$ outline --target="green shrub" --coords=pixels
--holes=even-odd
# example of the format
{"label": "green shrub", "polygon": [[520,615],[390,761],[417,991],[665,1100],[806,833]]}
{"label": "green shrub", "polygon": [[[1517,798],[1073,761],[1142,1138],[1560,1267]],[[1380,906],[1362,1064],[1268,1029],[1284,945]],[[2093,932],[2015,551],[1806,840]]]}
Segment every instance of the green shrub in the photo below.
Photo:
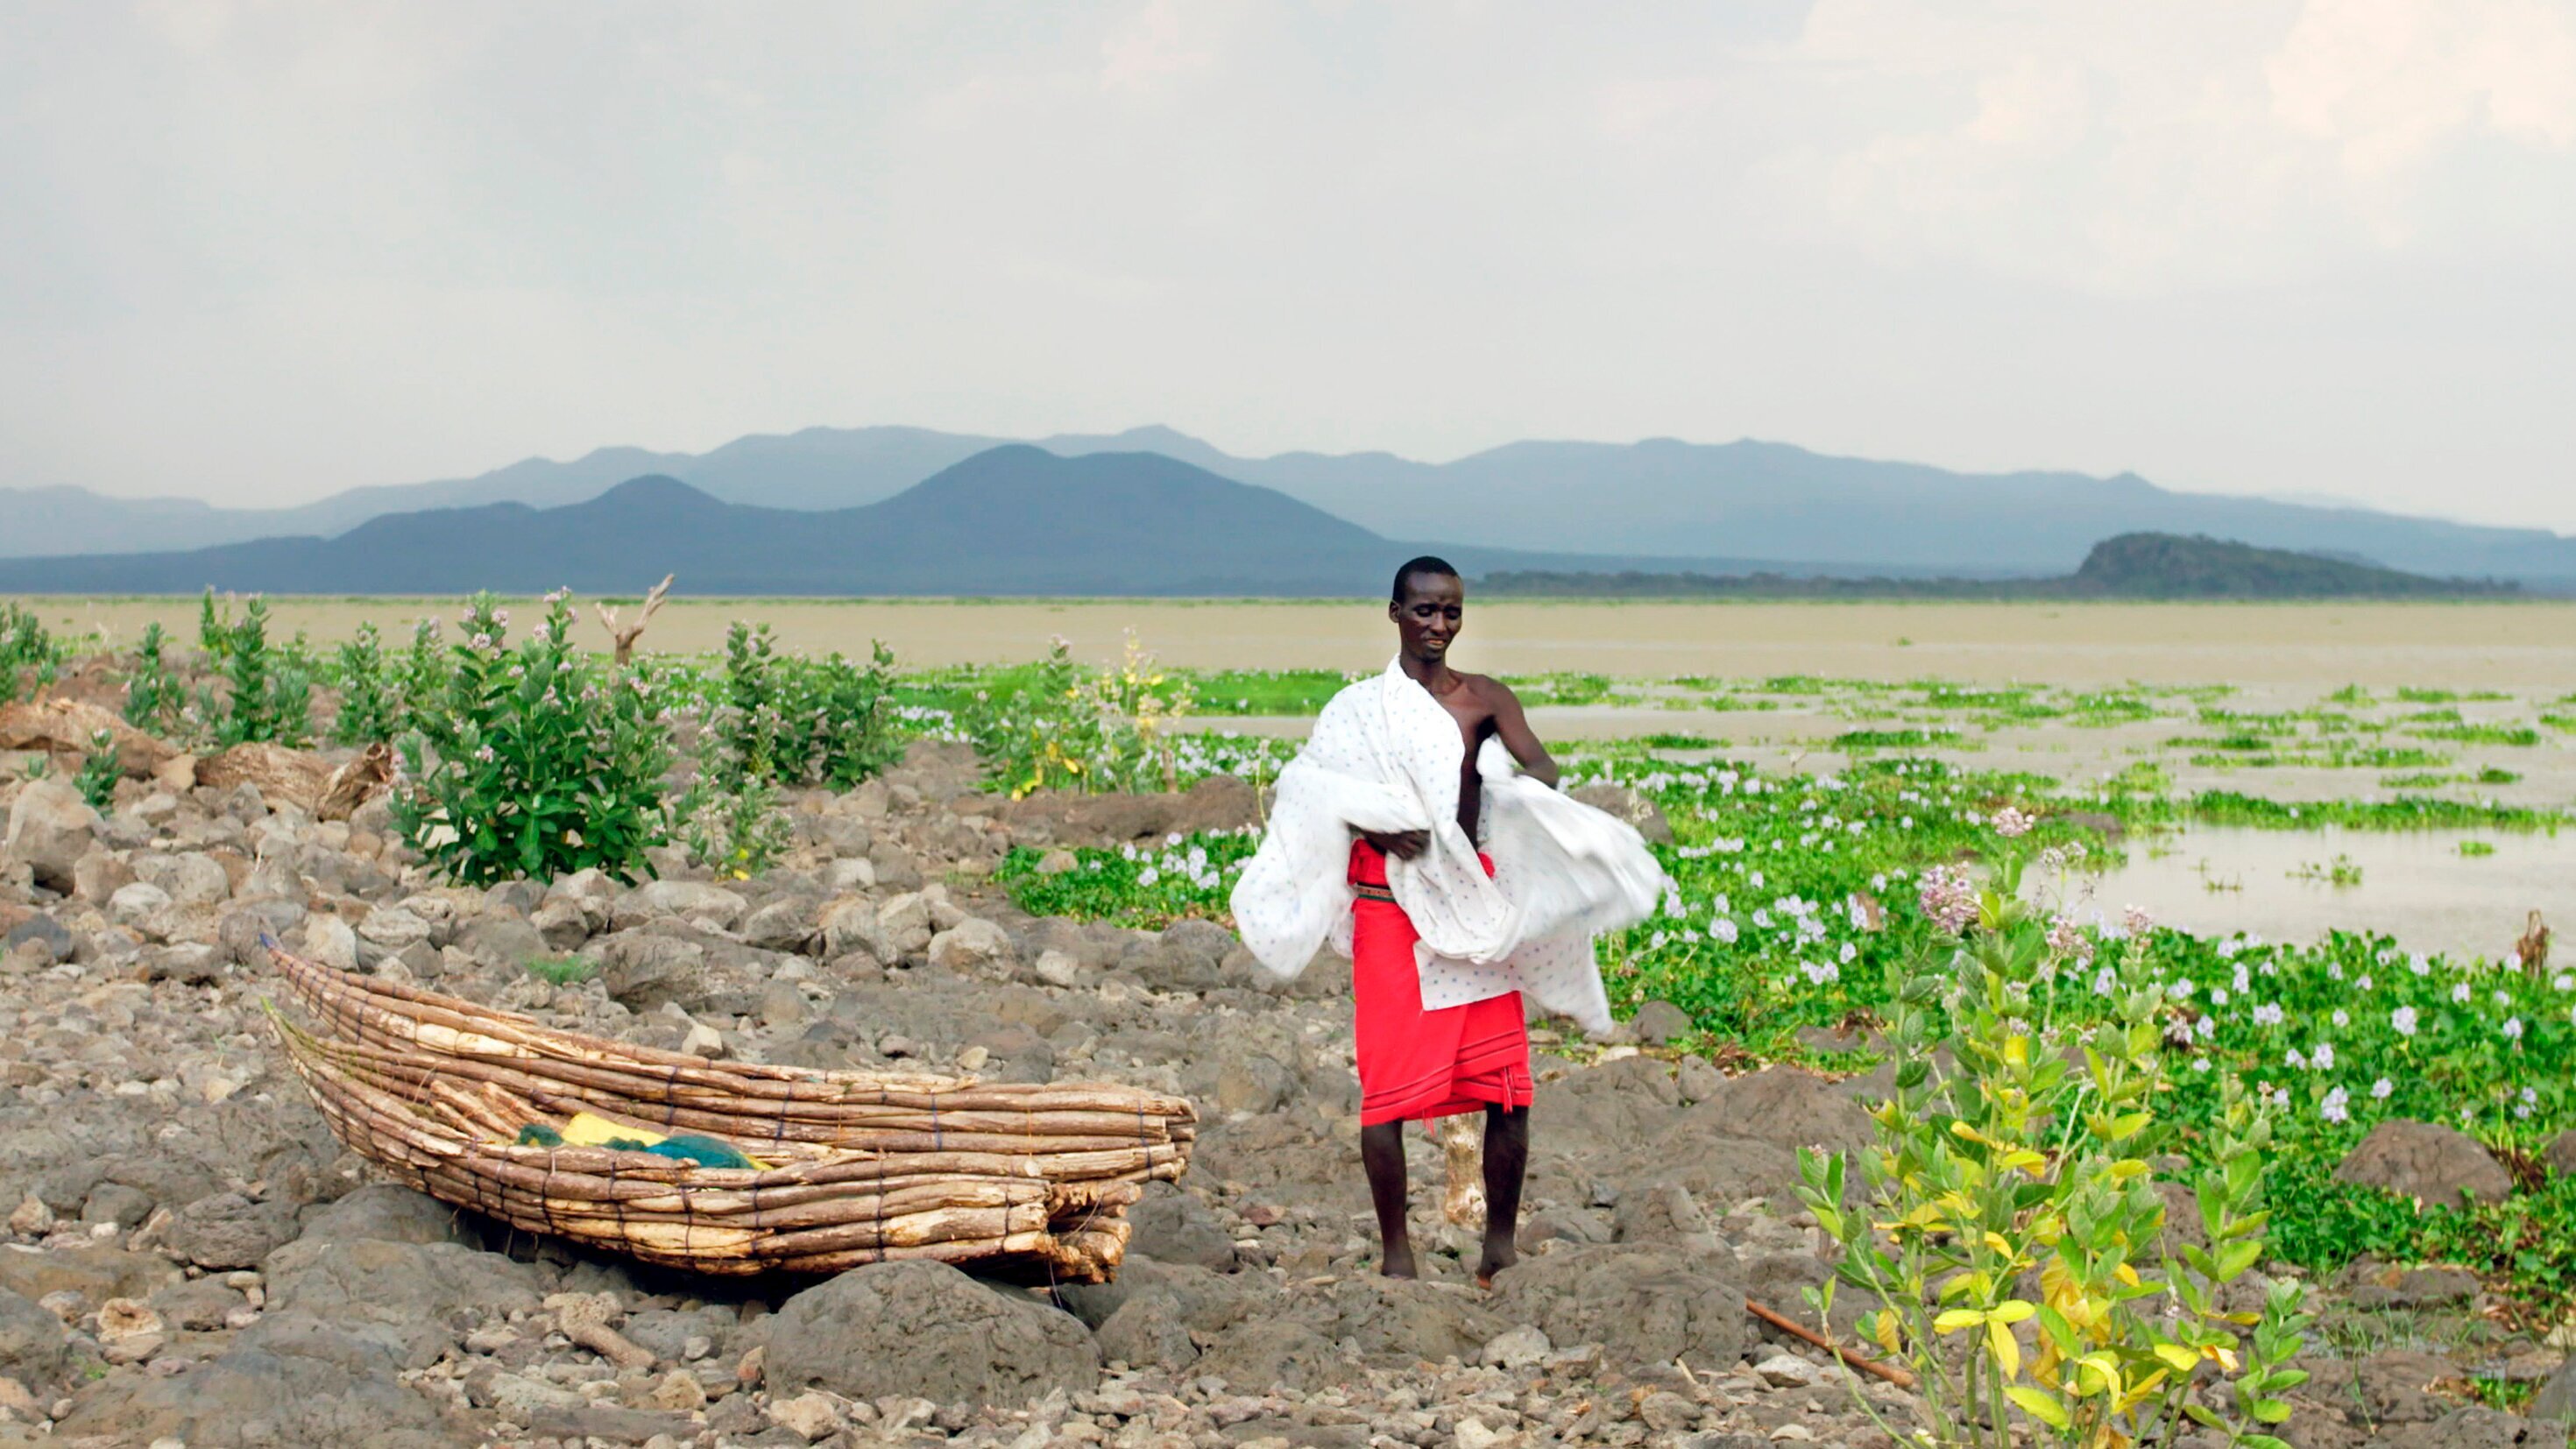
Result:
{"label": "green shrub", "polygon": [[75,784],[92,808],[105,812],[112,808],[115,788],[122,774],[115,736],[112,730],[100,729],[92,734],[82,767],[75,779]]}
{"label": "green shrub", "polygon": [[254,594],[246,602],[241,620],[231,620],[229,606],[218,616],[210,589],[201,608],[200,630],[210,658],[220,661],[227,688],[219,701],[211,686],[201,689],[197,705],[218,749],[258,741],[300,746],[310,738],[309,711],[312,671],[299,649],[274,647],[268,640],[268,613],[264,599]]}
{"label": "green shrub", "polygon": [[770,627],[737,621],[729,628],[723,672],[712,693],[708,730],[742,774],[783,785],[847,789],[882,772],[900,759],[891,650],[876,641],[868,665],[856,665],[837,651],[819,661],[779,655]]}
{"label": "green shrub", "polygon": [[872,641],[869,662],[860,666],[836,651],[820,661],[799,661],[792,677],[793,689],[780,708],[780,752],[790,780],[845,791],[899,763],[903,750],[894,694],[894,653],[881,642]]}
{"label": "green shrub", "polygon": [[454,671],[441,640],[441,626],[434,616],[416,622],[408,649],[392,669],[400,716],[397,733],[424,728],[424,716],[442,709]]}
{"label": "green shrub", "polygon": [[397,731],[400,713],[393,676],[375,624],[362,622],[352,639],[342,644],[337,651],[334,673],[342,698],[333,723],[332,738],[340,745],[361,746],[392,739]]}
{"label": "green shrub", "polygon": [[34,611],[13,603],[0,603],[0,704],[19,698],[21,693],[33,695],[51,684],[56,676],[58,660],[53,641]]}
{"label": "green shrub", "polygon": [[714,774],[702,773],[671,807],[674,831],[698,861],[723,878],[747,879],[768,869],[792,844],[792,827],[777,807],[778,791],[772,781],[725,768]]}
{"label": "green shrub", "polygon": [[392,800],[395,822],[412,844],[452,878],[477,885],[518,876],[543,879],[594,866],[629,881],[644,863],[644,850],[666,838],[659,783],[671,760],[667,734],[651,675],[642,665],[608,673],[568,640],[576,615],[567,591],[546,596],[547,617],[514,649],[505,642],[507,615],[488,594],[477,597],[462,618],[439,708],[421,707],[401,744],[404,777]]}
{"label": "green shrub", "polygon": [[[1834,1281],[1808,1299],[1825,1316],[1840,1285],[1868,1295],[1867,1336],[1917,1374],[1923,1443],[2000,1448],[2015,1441],[2015,1409],[2030,1437],[2071,1445],[2171,1444],[2187,1418],[2251,1449],[2287,1449],[2267,1431],[2291,1413],[2283,1394],[2308,1376],[2286,1366],[2302,1344],[2301,1287],[2275,1284],[2259,1316],[2229,1308],[2221,1297],[2264,1256],[2262,1177],[2273,1124],[2231,1073],[2216,1118],[2202,1125],[2206,1166],[2193,1186],[2207,1245],[2160,1250],[2166,1207],[2149,1160],[2176,1143],[2161,1055],[2163,993],[2145,978],[2145,931],[2132,929],[2117,966],[2094,966],[2095,941],[2068,916],[2045,918],[2022,898],[2023,856],[2007,841],[1992,882],[1981,888],[1952,867],[1925,871],[1919,896],[1948,950],[1889,970],[1888,1042],[1898,1066],[1891,1095],[1872,1111],[1877,1144],[1860,1154],[1856,1202],[1847,1157],[1800,1151],[1801,1198],[1843,1250]],[[2105,1011],[2085,1029],[2058,1018],[2059,979],[2093,972]]]}
{"label": "green shrub", "polygon": [[127,685],[123,715],[130,724],[156,734],[168,735],[178,731],[186,700],[185,691],[169,669],[163,654],[167,639],[161,625],[156,621],[147,624],[138,643]]}
{"label": "green shrub", "polygon": [[599,967],[596,961],[576,955],[558,957],[538,957],[529,959],[525,964],[531,974],[558,987],[579,984],[587,981],[597,974]]}
{"label": "green shrub", "polygon": [[989,778],[1018,799],[1040,789],[1071,789],[1095,793],[1176,788],[1180,762],[1174,732],[1195,707],[1195,693],[1188,681],[1167,678],[1130,633],[1120,664],[1091,676],[1070,658],[1070,645],[1055,639],[1047,659],[1031,669],[1015,691],[997,695],[981,689],[959,706],[958,720],[986,764]]}
{"label": "green shrub", "polygon": [[232,641],[229,597],[222,611],[218,611],[214,589],[209,585],[202,594],[198,625],[200,648],[209,666],[220,663],[230,652]]}

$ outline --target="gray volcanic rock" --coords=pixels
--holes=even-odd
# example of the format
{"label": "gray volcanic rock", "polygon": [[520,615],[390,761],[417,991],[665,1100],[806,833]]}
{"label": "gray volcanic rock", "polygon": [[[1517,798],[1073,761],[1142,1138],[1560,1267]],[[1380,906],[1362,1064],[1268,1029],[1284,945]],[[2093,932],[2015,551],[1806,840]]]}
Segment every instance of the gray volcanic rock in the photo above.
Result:
{"label": "gray volcanic rock", "polygon": [[1019,1404],[1053,1390],[1089,1389],[1100,1377],[1100,1351],[1078,1318],[979,1282],[944,1264],[909,1260],[857,1268],[787,1300],[769,1326],[765,1371],[774,1392],[818,1387],[859,1399],[908,1394],[944,1403]]}
{"label": "gray volcanic rock", "polygon": [[216,1270],[244,1269],[259,1265],[274,1249],[298,1236],[295,1209],[284,1203],[256,1202],[240,1194],[227,1192],[198,1200],[178,1212],[165,1238],[172,1250],[201,1268]]}
{"label": "gray volcanic rock", "polygon": [[418,1244],[453,1243],[472,1247],[473,1238],[462,1210],[397,1184],[369,1184],[310,1214],[304,1221],[299,1238],[317,1242],[371,1241]]}
{"label": "gray volcanic rock", "polygon": [[1164,1182],[1150,1185],[1143,1200],[1130,1208],[1128,1216],[1134,1225],[1133,1248],[1163,1262],[1194,1265],[1218,1272],[1231,1272],[1238,1262],[1232,1237],[1209,1208],[1188,1193]]}
{"label": "gray volcanic rock", "polygon": [[404,1367],[420,1367],[454,1346],[466,1321],[515,1309],[535,1310],[542,1299],[537,1272],[526,1265],[450,1243],[402,1243],[364,1240],[340,1241],[304,1238],[280,1248],[265,1264],[269,1299],[275,1309],[300,1311],[340,1327],[381,1326],[399,1335]]}
{"label": "gray volcanic rock", "polygon": [[1195,1373],[1223,1378],[1230,1388],[1254,1392],[1284,1388],[1306,1392],[1343,1379],[1351,1369],[1331,1339],[1300,1323],[1283,1319],[1262,1319],[1226,1335],[1203,1354],[1192,1367]]}
{"label": "gray volcanic rock", "polygon": [[76,866],[91,846],[102,820],[77,789],[65,781],[48,779],[31,782],[21,787],[9,813],[5,836],[0,838],[0,861],[23,863],[30,868],[37,884],[67,894],[76,889]]}
{"label": "gray volcanic rock", "polygon": [[2336,1181],[2377,1188],[2429,1204],[2456,1205],[2464,1192],[2482,1202],[2499,1202],[2512,1192],[2512,1177],[2476,1140],[2448,1127],[2403,1118],[2380,1122],[2340,1163],[2333,1174]]}
{"label": "gray volcanic rock", "polygon": [[118,1445],[173,1441],[215,1449],[310,1449],[363,1444],[372,1449],[462,1449],[481,1437],[447,1422],[429,1401],[396,1378],[397,1366],[381,1347],[327,1330],[235,1349],[176,1377],[150,1376],[120,1379],[81,1396],[58,1432],[70,1443],[95,1435]]}
{"label": "gray volcanic rock", "polygon": [[68,1336],[62,1322],[45,1308],[18,1293],[0,1289],[0,1373],[32,1385],[50,1385],[59,1381],[70,1365]]}
{"label": "gray volcanic rock", "polygon": [[1670,844],[1675,837],[1659,805],[1628,787],[1609,781],[1597,781],[1580,786],[1569,792],[1570,798],[1608,813],[1635,828],[1651,843]]}
{"label": "gray volcanic rock", "polygon": [[1563,1248],[1508,1268],[1496,1278],[1497,1304],[1508,1317],[1536,1326],[1555,1344],[1600,1343],[1611,1362],[1633,1367],[1670,1364],[1676,1357],[1711,1366],[1735,1363],[1753,1337],[1743,1305],[1748,1293],[1731,1265],[1658,1247],[1608,1246]]}

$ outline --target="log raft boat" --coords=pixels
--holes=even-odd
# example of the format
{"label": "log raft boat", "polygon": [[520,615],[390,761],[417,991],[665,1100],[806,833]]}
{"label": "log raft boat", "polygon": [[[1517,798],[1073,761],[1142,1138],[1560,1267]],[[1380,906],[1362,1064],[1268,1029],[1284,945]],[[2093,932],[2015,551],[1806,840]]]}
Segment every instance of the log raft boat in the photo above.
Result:
{"label": "log raft boat", "polygon": [[[1039,1282],[1101,1282],[1115,1275],[1131,1230],[1123,1212],[1152,1180],[1176,1180],[1186,1168],[1196,1117],[1186,1100],[1108,1083],[1025,1084],[931,1075],[817,1070],[707,1059],[553,1029],[518,1014],[301,959],[270,943],[270,957],[309,1025],[269,1008],[284,1051],[340,1141],[416,1190],[509,1224],[660,1264],[719,1274],[824,1273],[897,1258],[972,1263],[981,1272]],[[712,1140],[753,1166],[712,1166],[671,1155],[678,1133]],[[546,1145],[580,1117],[634,1134],[605,1145]]]}

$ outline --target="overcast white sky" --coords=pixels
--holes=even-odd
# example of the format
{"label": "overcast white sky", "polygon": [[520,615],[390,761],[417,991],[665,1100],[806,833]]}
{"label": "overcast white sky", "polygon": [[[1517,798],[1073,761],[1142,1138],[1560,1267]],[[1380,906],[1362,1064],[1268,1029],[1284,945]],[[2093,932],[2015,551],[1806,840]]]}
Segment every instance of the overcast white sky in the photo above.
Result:
{"label": "overcast white sky", "polygon": [[2353,497],[2396,509],[2576,528],[2576,0],[1729,0],[1709,4],[1417,3],[798,4],[0,0],[0,481],[277,503],[621,443],[697,451],[749,431],[892,422],[1023,435],[1166,422],[1237,452],[1381,448],[1440,459],[1521,437],[1763,439],[1968,468],[2132,469],[2182,489]]}

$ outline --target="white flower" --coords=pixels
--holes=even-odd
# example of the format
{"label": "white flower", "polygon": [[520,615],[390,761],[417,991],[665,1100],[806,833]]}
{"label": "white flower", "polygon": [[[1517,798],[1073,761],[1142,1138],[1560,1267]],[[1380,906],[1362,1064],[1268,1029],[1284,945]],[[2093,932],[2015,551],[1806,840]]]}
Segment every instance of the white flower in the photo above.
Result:
{"label": "white flower", "polygon": [[2349,1017],[2347,1011],[2337,1007],[2332,1013],[2330,1018],[2334,1026],[2340,1029],[2349,1026]]}
{"label": "white flower", "polygon": [[2015,806],[2007,806],[1996,813],[1993,823],[1997,833],[2007,838],[2018,838],[2027,834],[2035,822],[2033,818]]}
{"label": "white flower", "polygon": [[2348,1096],[2344,1088],[2337,1086],[2331,1090],[2321,1102],[2319,1108],[2320,1117],[2329,1122],[2340,1123],[2349,1120]]}
{"label": "white flower", "polygon": [[2450,999],[2456,1004],[2466,1004],[2470,999],[2472,992],[2467,982],[2459,982],[2454,985],[2450,994]]}
{"label": "white flower", "polygon": [[2524,1034],[2524,1026],[2517,1016],[2506,1019],[2499,1031],[2507,1040],[2520,1041]]}
{"label": "white flower", "polygon": [[2402,1006],[2394,1010],[2391,1015],[2391,1026],[2401,1037],[2412,1037],[2417,1031],[2417,1012],[2410,1006]]}
{"label": "white flower", "polygon": [[2264,1003],[2256,1006],[2251,1016],[2256,1025],[2269,1027],[2281,1025],[2285,1019],[2285,1012],[2278,1003]]}
{"label": "white flower", "polygon": [[2335,1053],[2331,1043],[2321,1043],[2316,1047],[2312,1060],[2314,1067],[2319,1071],[2331,1070],[2335,1064]]}
{"label": "white flower", "polygon": [[2230,994],[2226,988],[2213,988],[2210,994],[2211,1003],[2215,1006],[2223,1006],[2230,1000]]}
{"label": "white flower", "polygon": [[2421,954],[2416,954],[2411,957],[2409,962],[2411,973],[2420,978],[2430,975],[2430,963],[2427,957]]}
{"label": "white flower", "polygon": [[1153,867],[1147,867],[1137,876],[1137,884],[1141,887],[1150,887],[1157,883],[1160,878],[1160,871]]}
{"label": "white flower", "polygon": [[2563,992],[2576,989],[2576,975],[2561,973],[2553,978],[2552,984],[2554,989]]}
{"label": "white flower", "polygon": [[2376,1100],[2384,1100],[2393,1094],[2393,1084],[2389,1078],[2383,1076],[2377,1079],[2373,1084],[2370,1090],[2370,1095]]}
{"label": "white flower", "polygon": [[2359,990],[2366,992],[2373,989],[2373,979],[2368,973],[2357,978],[2356,985]]}
{"label": "white flower", "polygon": [[1732,919],[1721,917],[1713,923],[1710,929],[1713,936],[1724,944],[1733,945],[1738,941],[1740,933],[1738,926]]}
{"label": "white flower", "polygon": [[2286,1054],[2287,1065],[2294,1069],[2305,1070],[2310,1064],[2300,1051],[2294,1047],[2288,1050]]}

